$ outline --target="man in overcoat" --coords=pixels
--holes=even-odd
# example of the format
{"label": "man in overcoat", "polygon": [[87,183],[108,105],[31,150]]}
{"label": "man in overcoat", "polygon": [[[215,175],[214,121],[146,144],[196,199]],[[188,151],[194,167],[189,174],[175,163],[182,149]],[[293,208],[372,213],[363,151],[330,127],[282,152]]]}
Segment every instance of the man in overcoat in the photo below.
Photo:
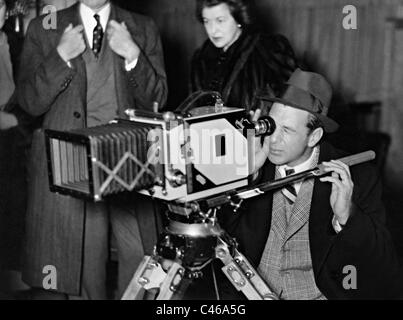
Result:
{"label": "man in overcoat", "polygon": [[[44,129],[68,130],[105,124],[116,117],[126,118],[124,111],[129,108],[151,110],[157,104],[162,107],[167,98],[167,87],[161,42],[155,25],[150,18],[123,10],[107,0],[82,0],[72,6],[57,13],[55,29],[50,22],[50,16],[42,16],[35,19],[29,24],[21,60],[21,76],[17,85],[21,107],[30,114],[42,119],[42,128],[34,132],[29,169],[30,174],[26,240],[23,278],[33,288],[50,288],[59,293],[91,299],[106,299],[105,283],[108,254],[108,230],[110,225],[117,245],[119,269],[118,299],[124,291],[145,252],[150,253],[157,236],[152,204],[139,196],[131,195],[127,198],[111,200],[105,203],[97,204],[50,192],[45,149]],[[49,283],[49,270],[57,270],[57,285]]]}

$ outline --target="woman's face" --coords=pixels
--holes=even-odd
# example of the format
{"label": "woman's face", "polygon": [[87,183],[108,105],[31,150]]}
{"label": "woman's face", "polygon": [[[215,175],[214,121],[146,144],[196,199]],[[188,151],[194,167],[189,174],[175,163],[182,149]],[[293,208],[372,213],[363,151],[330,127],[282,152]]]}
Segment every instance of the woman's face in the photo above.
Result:
{"label": "woman's face", "polygon": [[229,7],[226,3],[222,3],[212,7],[205,7],[202,11],[203,22],[208,36],[212,43],[218,48],[223,48],[224,52],[230,45],[236,41],[241,33],[241,30],[237,23],[231,14]]}
{"label": "woman's face", "polygon": [[5,0],[0,0],[0,31],[4,25],[5,22],[6,8]]}

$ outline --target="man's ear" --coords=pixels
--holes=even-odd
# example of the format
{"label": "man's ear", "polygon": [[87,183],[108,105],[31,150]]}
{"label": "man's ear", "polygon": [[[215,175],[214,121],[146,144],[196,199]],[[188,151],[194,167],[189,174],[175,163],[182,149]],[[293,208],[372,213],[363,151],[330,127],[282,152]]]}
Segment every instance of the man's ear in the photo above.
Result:
{"label": "man's ear", "polygon": [[324,133],[323,128],[319,127],[320,128],[317,128],[311,132],[308,138],[308,146],[312,148],[317,145],[323,136]]}

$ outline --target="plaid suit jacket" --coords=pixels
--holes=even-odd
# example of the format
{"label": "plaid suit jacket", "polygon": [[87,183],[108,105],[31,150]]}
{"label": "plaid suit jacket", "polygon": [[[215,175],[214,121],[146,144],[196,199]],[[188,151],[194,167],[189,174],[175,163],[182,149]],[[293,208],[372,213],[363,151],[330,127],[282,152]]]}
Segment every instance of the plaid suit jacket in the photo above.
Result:
{"label": "plaid suit jacket", "polygon": [[[258,269],[260,275],[264,278],[271,289],[282,299],[302,299],[306,300],[323,298],[323,296],[316,286],[312,266],[312,261],[309,244],[309,223],[308,223],[314,184],[313,179],[303,181],[294,205],[290,207],[281,191],[281,189],[273,193],[273,200],[271,229]],[[316,166],[318,159],[318,154],[315,154],[311,164],[312,167]],[[280,179],[281,175],[277,167],[276,170],[275,178]]]}

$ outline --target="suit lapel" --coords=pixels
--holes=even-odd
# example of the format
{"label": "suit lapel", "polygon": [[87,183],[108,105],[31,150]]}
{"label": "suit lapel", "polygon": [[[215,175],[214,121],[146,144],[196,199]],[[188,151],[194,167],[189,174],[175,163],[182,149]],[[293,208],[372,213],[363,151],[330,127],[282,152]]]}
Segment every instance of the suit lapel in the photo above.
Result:
{"label": "suit lapel", "polygon": [[[280,239],[284,239],[286,234],[287,226],[286,212],[285,207],[284,198],[280,190],[276,190],[273,194],[271,225],[271,231],[277,234]],[[281,178],[280,173],[276,167],[275,173],[276,171],[275,178],[276,180]]]}
{"label": "suit lapel", "polygon": [[[307,223],[310,215],[314,183],[314,179],[303,180],[299,193],[293,206],[288,229],[286,234],[285,241],[286,241],[299,230]],[[313,161],[310,166],[316,166],[319,159],[319,155],[315,152]]]}
{"label": "suit lapel", "polygon": [[300,191],[292,209],[292,212],[288,226],[284,240],[286,241],[291,237],[307,223],[309,218],[310,213],[311,203],[313,188],[314,183],[312,179],[303,182],[301,186]]}

